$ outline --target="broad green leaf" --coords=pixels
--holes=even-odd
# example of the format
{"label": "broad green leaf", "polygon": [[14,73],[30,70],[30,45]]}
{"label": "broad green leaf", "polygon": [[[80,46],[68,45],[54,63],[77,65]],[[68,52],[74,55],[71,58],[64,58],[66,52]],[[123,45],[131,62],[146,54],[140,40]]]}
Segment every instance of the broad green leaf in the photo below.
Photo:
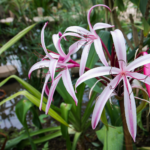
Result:
{"label": "broad green leaf", "polygon": [[144,34],[145,38],[149,33],[150,29],[150,26],[147,21],[143,18],[142,19],[142,23],[144,27]]}
{"label": "broad green leaf", "polygon": [[22,37],[32,29],[36,24],[32,24],[34,25],[29,26],[20,32],[14,37],[4,45],[2,46],[4,47],[0,48],[0,55],[5,51],[11,46],[15,43]]}
{"label": "broad green leaf", "polygon": [[111,122],[112,125],[115,126],[121,126],[122,124],[122,119],[120,114],[120,110],[118,106],[112,105],[111,104],[109,101],[107,102],[105,107],[108,114],[110,118]]}
{"label": "broad green leaf", "polygon": [[136,5],[137,5],[137,6],[140,10],[143,16],[144,17],[145,17],[145,13],[147,5],[148,0],[129,0]]}
{"label": "broad green leaf", "polygon": [[[71,109],[72,105],[70,104],[61,103],[60,107],[61,109],[61,115],[64,120],[68,123],[68,120],[69,112]],[[68,150],[71,149],[71,143],[70,138],[68,132],[68,127],[62,124],[61,125],[61,132],[66,141],[66,145]]]}
{"label": "broad green leaf", "polygon": [[[28,136],[25,132],[23,133],[19,136],[11,140],[7,141],[7,145],[6,145],[5,149],[9,149],[12,148],[18,144],[19,142],[28,138]],[[30,132],[30,136],[33,137],[31,136],[36,136],[40,134],[45,133],[52,131],[56,131],[60,130],[60,126],[56,127],[51,127],[43,129],[37,130],[39,131],[34,131]]]}
{"label": "broad green leaf", "polygon": [[[5,99],[1,102],[0,101],[0,105],[1,105],[10,100],[20,95],[23,95],[24,96],[29,100],[35,105],[36,105],[38,108],[40,104],[40,100],[34,96],[29,93],[30,92],[24,91],[20,91],[16,93]],[[49,108],[48,114],[56,120],[63,124],[67,126],[69,126],[63,118],[62,120],[62,117],[56,113],[53,109]],[[43,102],[42,106],[42,110],[45,111],[46,106]]]}
{"label": "broad green leaf", "polygon": [[65,103],[72,104],[72,109],[71,109],[74,115],[77,113],[75,113],[76,107],[76,105],[73,99],[67,91],[63,83],[62,79],[61,78],[56,88],[57,92],[61,95],[65,102]]}
{"label": "broad green leaf", "polygon": [[123,150],[123,141],[124,137],[123,132],[123,128],[121,127],[109,127],[108,131],[104,125],[103,128],[98,131],[96,131],[97,136],[99,140],[103,143],[104,147],[103,145],[103,150]]}
{"label": "broad green leaf", "polygon": [[39,129],[42,129],[42,127],[39,116],[37,110],[37,108],[36,110],[34,106],[30,108],[30,112],[31,111],[33,116],[32,119],[33,124]]}
{"label": "broad green leaf", "polygon": [[119,6],[118,7],[120,11],[124,11],[125,10],[125,6],[124,5],[123,0],[115,0],[115,6]]}
{"label": "broad green leaf", "polygon": [[19,120],[23,126],[26,124],[26,115],[29,110],[33,105],[31,102],[25,99],[22,99],[24,100],[20,100],[16,105],[15,110],[17,116]]}
{"label": "broad green leaf", "polygon": [[76,132],[74,138],[73,143],[72,150],[76,150],[76,146],[82,132]]}
{"label": "broad green leaf", "polygon": [[107,130],[108,130],[108,125],[106,113],[105,108],[104,108],[101,116],[101,120],[104,125],[105,125]]}
{"label": "broad green leaf", "polygon": [[25,129],[26,133],[28,134],[28,138],[30,142],[32,149],[32,150],[36,150],[37,149],[36,146],[33,141],[32,138],[31,138],[29,133],[27,124],[26,119],[26,115],[29,110],[33,105],[30,101],[26,100],[22,99],[24,100],[20,100],[17,104],[15,108],[15,111],[18,118],[21,123]]}
{"label": "broad green leaf", "polygon": [[[61,116],[68,124],[68,118],[69,112],[71,109],[72,105],[70,104],[61,103],[60,107],[61,109]],[[62,135],[65,137],[67,137],[68,133],[68,127],[62,124],[61,127]]]}
{"label": "broad green leaf", "polygon": [[139,5],[140,10],[142,13],[143,17],[145,17],[145,14],[147,6],[148,0],[140,0],[140,7]]}
{"label": "broad green leaf", "polygon": [[101,39],[104,43],[106,47],[107,47],[110,54],[111,54],[111,50],[110,46],[112,45],[111,40],[112,42],[111,37],[111,35],[109,31],[101,30],[99,33],[99,35]]}

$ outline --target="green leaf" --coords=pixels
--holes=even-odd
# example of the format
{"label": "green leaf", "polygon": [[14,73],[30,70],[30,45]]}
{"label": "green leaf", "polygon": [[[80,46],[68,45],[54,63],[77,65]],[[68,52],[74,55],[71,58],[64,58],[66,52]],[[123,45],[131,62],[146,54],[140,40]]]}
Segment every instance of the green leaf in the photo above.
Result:
{"label": "green leaf", "polygon": [[147,21],[143,18],[142,17],[142,21],[144,28],[144,34],[145,38],[149,33],[150,29],[150,26]]}
{"label": "green leaf", "polygon": [[[64,120],[68,123],[68,118],[69,112],[71,109],[72,105],[70,104],[61,103],[60,107],[61,109],[61,115]],[[65,139],[67,137],[68,133],[68,127],[63,125],[62,123],[61,128],[62,134],[64,137]]]}
{"label": "green leaf", "polygon": [[143,16],[145,17],[145,14],[147,6],[148,0],[140,0],[140,6],[139,7],[141,11]]}
{"label": "green leaf", "polygon": [[81,128],[81,116],[82,102],[83,104],[82,100],[83,102],[83,97],[85,89],[85,84],[83,83],[77,87],[77,91],[78,91],[76,95],[78,100],[78,103],[76,107],[76,113],[77,117],[79,120],[79,128]]}
{"label": "green leaf", "polygon": [[123,0],[115,0],[115,6],[119,6],[118,7],[120,11],[124,11],[125,10],[125,6],[124,5]]}
{"label": "green leaf", "polygon": [[[68,123],[68,120],[69,112],[71,109],[72,105],[70,104],[61,103],[61,107],[60,105],[61,111],[61,115],[64,120]],[[62,124],[61,125],[61,130],[62,134],[66,141],[66,145],[68,150],[71,149],[71,143],[70,138],[68,132],[68,127]]]}
{"label": "green leaf", "polygon": [[[54,133],[51,133],[43,137],[38,138],[33,140],[34,143],[37,144],[48,141],[49,140],[53,139],[62,135],[61,131],[58,131]],[[23,141],[22,140],[19,144],[19,148],[20,146],[21,148],[25,146],[30,145],[29,141],[27,140]]]}
{"label": "green leaf", "polygon": [[140,111],[137,115],[137,123],[140,128],[144,131],[148,131],[147,130],[143,128],[142,121],[142,112],[144,111]]}
{"label": "green leaf", "polygon": [[111,46],[112,48],[111,44],[112,45],[111,35],[109,31],[101,30],[99,33],[99,35],[101,39],[104,43],[106,47],[107,47],[110,54],[111,54],[111,48],[112,50]]}
{"label": "green leaf", "polygon": [[121,127],[113,127],[115,128],[109,127],[108,131],[104,125],[103,128],[98,131],[96,131],[97,136],[98,138],[103,144],[104,145],[103,150],[122,150],[123,148],[123,139],[124,137],[123,132],[123,128]]}
{"label": "green leaf", "polygon": [[115,126],[121,126],[122,124],[122,119],[120,114],[120,110],[118,106],[112,105],[111,105],[109,101],[107,102],[105,107],[108,114],[110,118],[111,122],[112,125]]}
{"label": "green leaf", "polygon": [[48,143],[47,141],[44,145],[45,146],[41,149],[44,150],[48,150],[49,149],[48,146],[49,148]]}
{"label": "green leaf", "polygon": [[[134,51],[133,49],[127,56],[127,58],[128,62],[132,60],[133,59],[134,59],[135,54],[136,50],[140,47],[138,45],[135,49],[134,47]],[[148,43],[149,45],[150,39],[149,37],[145,39],[143,43],[143,47],[147,45]]]}
{"label": "green leaf", "polygon": [[86,122],[87,124],[87,120],[93,111],[94,105],[92,105],[93,102],[97,94],[96,92],[93,92],[91,97],[87,105],[82,118],[82,129],[86,128],[85,127]]}
{"label": "green leaf", "polygon": [[[28,136],[25,132],[23,133],[19,136],[11,140],[7,141],[7,145],[6,145],[5,149],[9,149],[12,148],[18,144],[19,142],[28,138]],[[43,133],[47,133],[47,132],[60,130],[60,126],[56,127],[51,127],[43,129],[41,129],[36,131],[30,132],[30,136],[33,137],[31,136],[36,136]]]}
{"label": "green leaf", "polygon": [[80,136],[82,132],[76,132],[74,138],[73,143],[72,150],[76,150],[76,146]]}
{"label": "green leaf", "polygon": [[33,117],[32,121],[35,126],[40,129],[42,129],[42,127],[39,117],[37,110],[38,109],[33,108],[35,107],[33,105],[30,109],[30,110],[32,113]]}
{"label": "green leaf", "polygon": [[[39,99],[41,98],[41,93],[36,89],[28,83],[23,80],[17,76],[16,75],[12,75],[2,81],[1,83],[0,81],[0,87],[4,85],[7,81],[13,78],[17,80],[22,86],[36,97]],[[47,99],[44,97],[43,96],[43,101],[46,102],[47,102]]]}
{"label": "green leaf", "polygon": [[30,142],[32,149],[32,150],[36,150],[37,149],[31,137],[30,136],[28,129],[27,123],[26,120],[26,115],[29,110],[33,105],[30,101],[26,100],[22,99],[24,100],[20,100],[17,104],[15,110],[17,116],[19,120],[25,129],[28,135],[28,138]]}
{"label": "green leaf", "polygon": [[140,10],[143,16],[144,17],[145,17],[145,13],[147,5],[148,0],[129,0],[136,5],[137,5],[137,6]]}
{"label": "green leaf", "polygon": [[16,104],[15,111],[18,118],[22,125],[26,125],[26,115],[29,110],[33,105],[31,102],[25,99],[21,100]]}
{"label": "green leaf", "polygon": [[39,117],[41,123],[45,123],[47,121],[43,120],[49,116],[50,115],[43,114],[42,113]]}
{"label": "green leaf", "polygon": [[108,131],[108,124],[106,115],[105,108],[104,108],[102,113],[101,118],[102,123],[106,126],[106,127]]}
{"label": "green leaf", "polygon": [[[5,99],[1,102],[0,101],[0,106],[6,102],[20,95],[23,95],[24,96],[29,100],[35,105],[36,105],[38,108],[40,104],[40,100],[26,91],[20,91],[16,93]],[[62,120],[62,117],[56,113],[53,109],[49,108],[48,114],[56,120],[63,124],[67,126],[69,126],[63,118]],[[42,110],[45,111],[46,106],[43,102],[42,105]]]}
{"label": "green leaf", "polygon": [[4,45],[2,46],[4,47],[0,48],[0,55],[5,51],[11,46],[15,43],[22,37],[32,29],[36,24],[32,24],[34,25],[29,26],[20,32],[14,37]]}

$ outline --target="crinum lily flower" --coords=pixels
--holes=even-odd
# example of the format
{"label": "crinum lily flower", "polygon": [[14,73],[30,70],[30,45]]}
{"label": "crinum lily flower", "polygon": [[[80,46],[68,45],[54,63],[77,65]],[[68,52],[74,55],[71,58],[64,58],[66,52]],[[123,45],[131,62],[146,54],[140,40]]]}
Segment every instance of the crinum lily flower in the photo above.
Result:
{"label": "crinum lily flower", "polygon": [[[28,75],[30,79],[30,77],[32,72],[37,69],[42,68],[48,68],[49,72],[46,75],[44,85],[42,90],[40,106],[39,107],[41,111],[43,98],[44,90],[48,97],[48,101],[46,107],[46,115],[48,112],[49,108],[52,101],[54,92],[59,81],[62,78],[64,84],[68,92],[73,98],[76,104],[76,106],[78,101],[76,96],[77,95],[75,95],[71,80],[70,76],[69,71],[68,69],[73,67],[80,66],[77,64],[73,62],[75,61],[69,60],[66,62],[64,62],[64,60],[67,55],[61,50],[63,49],[59,49],[57,45],[59,38],[59,34],[54,34],[52,38],[53,38],[53,42],[59,54],[55,53],[48,53],[45,45],[44,38],[44,30],[47,24],[46,22],[41,32],[41,43],[46,55],[42,60],[43,61],[38,62],[32,66],[30,70]],[[51,77],[52,81],[52,83],[49,91],[47,84],[50,77]],[[56,71],[60,73],[55,77],[55,73],[56,69],[59,69]],[[67,62],[71,62],[72,63],[67,63]]]}
{"label": "crinum lily flower", "polygon": [[150,85],[150,77],[147,76],[133,71],[135,68],[139,67],[148,63],[150,63],[150,54],[143,56],[140,57],[136,59],[128,65],[127,66],[126,55],[126,50],[125,41],[123,35],[121,31],[117,29],[117,30],[111,32],[113,39],[119,64],[119,68],[106,66],[104,67],[98,67],[90,70],[83,74],[77,81],[75,87],[79,86],[81,83],[89,79],[105,75],[115,75],[115,78],[111,80],[111,81],[103,91],[97,99],[94,109],[92,117],[92,128],[95,129],[100,119],[102,112],[107,101],[110,97],[112,93],[120,82],[121,81],[123,81],[124,93],[124,103],[126,120],[128,128],[129,131],[134,141],[135,141],[136,133],[137,132],[136,125],[137,124],[136,117],[136,106],[134,96],[132,90],[132,88],[130,84],[129,79],[132,78],[136,79]]}
{"label": "crinum lily flower", "polygon": [[[87,30],[83,28],[78,26],[74,26],[68,27],[65,31],[65,32],[59,40],[58,46],[59,45],[60,47],[60,41],[63,37],[68,36],[74,36],[80,39],[69,47],[69,51],[68,56],[71,56],[69,55],[76,52],[81,48],[79,47],[84,46],[81,58],[81,63],[79,71],[79,73],[81,76],[84,72],[90,48],[92,43],[94,43],[95,48],[98,55],[102,63],[106,66],[108,66],[108,64],[103,51],[102,44],[106,49],[105,45],[104,44],[101,40],[100,38],[95,31],[99,29],[108,28],[110,28],[114,26],[104,23],[97,23],[92,27],[91,23],[90,22],[90,16],[91,12],[95,7],[102,6],[106,8],[110,11],[111,11],[109,7],[105,5],[99,4],[90,8],[88,12],[87,19],[90,31]],[[106,48],[107,53],[109,56],[109,53]],[[67,60],[67,57],[66,58]]]}

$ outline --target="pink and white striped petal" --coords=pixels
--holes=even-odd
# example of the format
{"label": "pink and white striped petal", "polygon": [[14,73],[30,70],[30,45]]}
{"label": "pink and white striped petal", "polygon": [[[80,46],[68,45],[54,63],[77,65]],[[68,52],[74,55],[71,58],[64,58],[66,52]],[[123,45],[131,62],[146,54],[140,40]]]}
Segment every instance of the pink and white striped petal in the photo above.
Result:
{"label": "pink and white striped petal", "polygon": [[125,74],[127,74],[127,76],[128,76],[138,80],[147,84],[150,85],[150,76],[149,78],[150,75],[148,76],[138,73],[134,72],[129,72]]}
{"label": "pink and white striped petal", "polygon": [[82,35],[82,34],[86,35],[90,35],[91,33],[91,32],[87,30],[82,27],[78,26],[72,26],[68,27],[65,31],[66,32],[70,31],[68,32],[74,32],[78,33]]}
{"label": "pink and white striped petal", "polygon": [[[144,75],[150,75],[150,63],[145,65],[144,66],[143,71]],[[147,92],[148,90],[149,98],[150,96],[150,85],[145,84],[146,86]],[[148,53],[147,52],[143,52],[143,55],[148,55]]]}
{"label": "pink and white striped petal", "polygon": [[55,72],[58,60],[52,59],[49,64],[49,69],[51,76],[52,82],[53,84],[55,73]]}
{"label": "pink and white striped petal", "polygon": [[70,95],[71,95],[74,100],[76,105],[77,105],[78,101],[78,100],[75,94],[72,84],[69,72],[68,68],[66,68],[62,73],[62,79],[66,89]]}
{"label": "pink and white striped petal", "polygon": [[79,78],[76,83],[75,88],[77,88],[77,86],[78,86],[85,81],[89,79],[105,75],[114,74],[119,74],[120,73],[120,69],[114,67],[110,67],[106,66],[107,67],[98,67],[90,70],[85,73],[81,76]]}
{"label": "pink and white striped petal", "polygon": [[48,85],[46,85],[45,90],[46,95],[48,96],[49,94],[49,90]]}
{"label": "pink and white striped petal", "polygon": [[126,71],[129,71],[134,70],[134,69],[144,65],[150,63],[150,54],[146,55],[139,57],[132,62],[126,67]]}
{"label": "pink and white striped petal", "polygon": [[54,45],[58,52],[62,57],[65,57],[66,55],[63,50],[60,44],[58,47],[58,43],[59,39],[60,39],[58,34],[53,34],[52,38]]}
{"label": "pink and white striped petal", "polygon": [[48,53],[45,45],[44,36],[44,30],[46,27],[48,23],[49,22],[45,23],[44,27],[42,28],[41,35],[41,43],[44,50],[47,56],[51,59],[52,59],[51,55]]}
{"label": "pink and white striped petal", "polygon": [[45,89],[46,89],[47,83],[50,77],[50,74],[47,74],[45,78],[45,80],[42,91],[41,96],[40,104],[39,108],[41,111],[42,107],[43,97]]}
{"label": "pink and white striped petal", "polygon": [[78,41],[73,44],[69,47],[69,52],[65,58],[64,62],[68,62],[70,59],[70,55],[72,55],[72,54],[77,52],[86,42],[86,41],[82,39]]}
{"label": "pink and white striped petal", "polygon": [[108,66],[108,64],[105,56],[103,50],[101,42],[99,37],[96,37],[98,38],[94,40],[94,44],[96,52],[98,55],[102,63],[106,66]]}
{"label": "pink and white striped petal", "polygon": [[79,74],[80,76],[84,73],[87,60],[89,52],[91,45],[91,43],[87,43],[84,48],[81,56],[80,66],[79,70]]}
{"label": "pink and white striped petal", "polygon": [[118,75],[112,80],[111,81],[105,88],[101,94],[98,98],[96,103],[95,104],[94,110],[92,116],[92,128],[95,129],[99,121],[103,110],[106,103],[110,97],[113,91],[114,91],[114,87],[116,84],[117,82],[119,85],[119,81],[120,82],[122,78],[121,79],[121,75]]}
{"label": "pink and white striped petal", "polygon": [[93,30],[92,27],[90,20],[90,16],[91,12],[93,9],[94,8],[100,6],[107,8],[110,12],[111,12],[110,8],[108,6],[101,4],[97,4],[99,5],[95,5],[89,9],[87,16],[87,19],[90,30],[91,32]]}
{"label": "pink and white striped petal", "polygon": [[118,59],[119,65],[121,69],[124,69],[127,63],[126,56],[126,48],[125,41],[124,37],[122,33],[119,29],[115,29],[117,30],[111,31],[111,33],[113,38],[114,44]]}
{"label": "pink and white striped petal", "polygon": [[46,106],[46,110],[45,113],[48,114],[48,111],[49,109],[53,98],[54,92],[58,83],[60,79],[62,74],[60,72],[56,77],[54,81],[53,82],[53,83],[50,88],[49,92],[48,101]]}
{"label": "pink and white striped petal", "polygon": [[49,67],[49,61],[50,63],[49,59],[48,62],[46,59],[45,61],[41,61],[36,63],[31,67],[29,71],[28,76],[30,79],[31,74],[34,70],[42,68]]}
{"label": "pink and white striped petal", "polygon": [[115,26],[113,25],[112,25],[105,23],[96,23],[93,27],[94,30],[102,29],[107,28],[111,28]]}
{"label": "pink and white striped petal", "polygon": [[125,115],[127,124],[129,132],[131,135],[134,141],[135,141],[137,129],[136,113],[136,106],[134,97],[131,86],[127,78],[125,76],[124,79],[124,99]]}

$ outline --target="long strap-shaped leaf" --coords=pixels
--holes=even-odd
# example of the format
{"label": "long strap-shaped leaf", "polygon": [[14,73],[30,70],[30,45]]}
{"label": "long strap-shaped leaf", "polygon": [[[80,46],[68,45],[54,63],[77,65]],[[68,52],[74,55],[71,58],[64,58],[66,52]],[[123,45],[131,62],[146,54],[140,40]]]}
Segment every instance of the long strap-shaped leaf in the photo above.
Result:
{"label": "long strap-shaped leaf", "polygon": [[[41,93],[36,89],[28,83],[23,80],[17,76],[16,75],[12,75],[2,81],[1,83],[0,81],[0,87],[4,85],[7,81],[13,78],[17,80],[25,89],[31,93],[36,97],[39,99],[41,98]],[[44,96],[43,98],[43,101],[46,102],[47,102],[47,100]]]}
{"label": "long strap-shaped leaf", "polygon": [[[24,133],[19,136],[15,138],[8,141],[6,146],[5,149],[9,149],[12,148],[18,144],[23,140],[27,139],[28,137],[29,136],[25,133]],[[53,131],[60,131],[60,126],[56,127],[51,127],[43,129],[41,129],[37,131],[30,132],[30,135],[31,137],[37,135],[44,133],[47,133]]]}
{"label": "long strap-shaped leaf", "polygon": [[29,26],[20,32],[14,37],[10,40],[4,45],[2,46],[4,47],[0,48],[0,55],[5,51],[11,46],[15,43],[22,37],[32,29],[36,24],[32,24],[34,25]]}
{"label": "long strap-shaped leaf", "polygon": [[[40,104],[40,100],[34,96],[29,93],[30,92],[24,91],[20,91],[16,93],[5,99],[1,102],[0,101],[0,105],[1,105],[10,100],[20,95],[23,95],[34,104],[35,104],[38,108]],[[67,126],[69,126],[65,120],[52,109],[50,108],[48,112],[48,114],[56,120],[63,124]],[[43,102],[42,106],[42,110],[45,111],[46,106]]]}

